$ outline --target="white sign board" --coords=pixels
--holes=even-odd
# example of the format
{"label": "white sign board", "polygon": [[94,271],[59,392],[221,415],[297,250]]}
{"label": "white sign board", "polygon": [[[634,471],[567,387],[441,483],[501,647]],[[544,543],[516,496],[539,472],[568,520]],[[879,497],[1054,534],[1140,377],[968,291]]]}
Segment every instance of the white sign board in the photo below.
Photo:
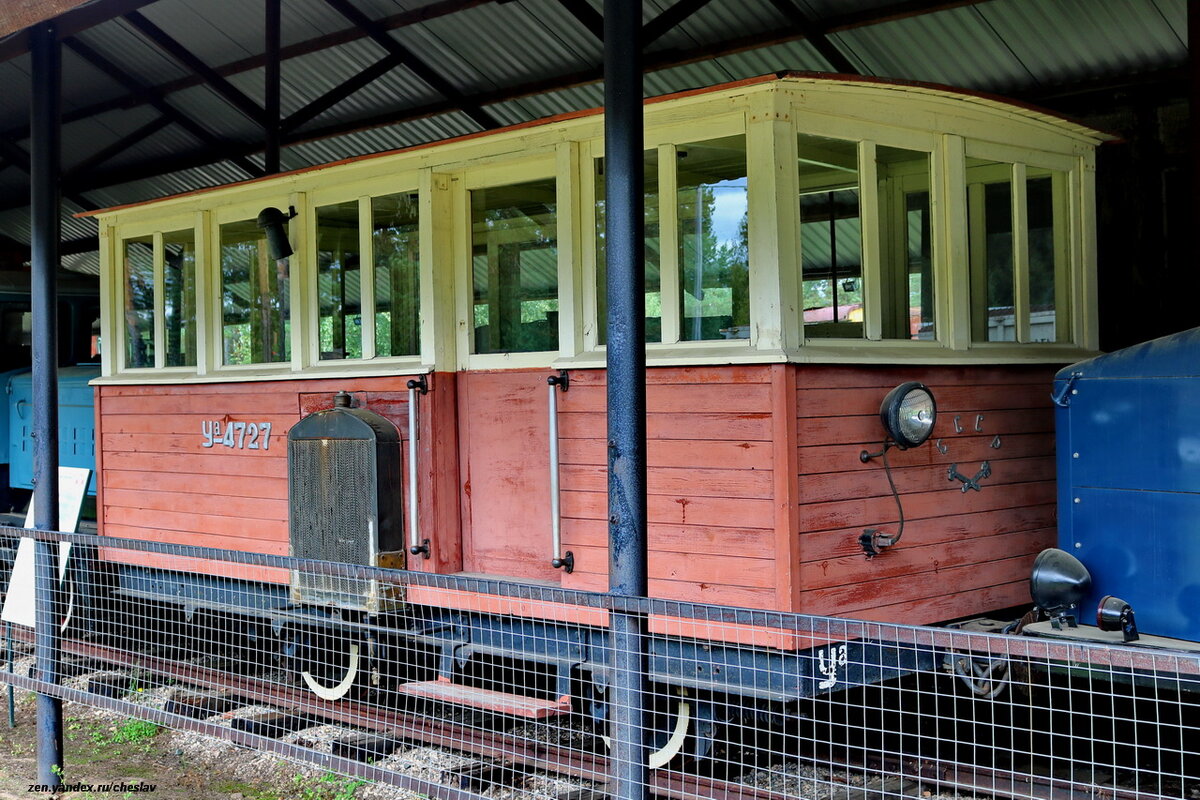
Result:
{"label": "white sign board", "polygon": [[[31,627],[35,625],[34,578],[34,540],[24,536],[20,541],[3,607],[0,611],[0,620]],[[59,531],[72,533],[77,531],[80,513],[91,472],[89,468],[69,467],[59,467]],[[59,548],[59,581],[65,577],[70,551],[70,543],[63,542]],[[26,528],[33,527],[35,500],[31,500],[25,523]]]}

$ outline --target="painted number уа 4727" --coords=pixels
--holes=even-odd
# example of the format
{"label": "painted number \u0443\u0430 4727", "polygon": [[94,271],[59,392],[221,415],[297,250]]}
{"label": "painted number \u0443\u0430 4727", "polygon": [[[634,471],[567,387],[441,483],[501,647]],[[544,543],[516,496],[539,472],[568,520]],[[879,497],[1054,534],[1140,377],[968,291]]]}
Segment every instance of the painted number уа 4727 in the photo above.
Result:
{"label": "painted number \u0443\u0430 4727", "polygon": [[226,422],[223,427],[221,420],[206,420],[201,422],[202,430],[202,447],[209,448],[219,445],[234,449],[261,450],[268,450],[272,424],[267,422],[256,423],[252,422]]}

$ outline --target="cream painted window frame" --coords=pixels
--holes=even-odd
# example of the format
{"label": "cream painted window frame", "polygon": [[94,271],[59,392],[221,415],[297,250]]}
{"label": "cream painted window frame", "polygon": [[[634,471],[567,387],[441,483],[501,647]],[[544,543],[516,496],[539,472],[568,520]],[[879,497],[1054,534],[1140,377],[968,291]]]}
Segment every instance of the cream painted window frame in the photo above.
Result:
{"label": "cream painted window frame", "polygon": [[[971,349],[1078,347],[1095,349],[1095,340],[1088,335],[1084,319],[1095,314],[1082,307],[1093,282],[1094,270],[1088,270],[1084,262],[1084,212],[1079,201],[1083,187],[1080,176],[1086,165],[1081,157],[968,139],[964,148],[964,193],[970,193],[972,184],[967,181],[965,158],[972,158],[993,162],[995,170],[1007,169],[1012,188],[1011,205],[1013,240],[1013,283],[1016,342],[971,341]],[[1053,342],[1031,342],[1031,324],[1027,200],[1027,182],[1029,169],[1051,172],[1055,222],[1065,224],[1064,236],[1056,245],[1066,249],[1055,273],[1056,327],[1070,332],[1070,338]],[[969,274],[975,274],[980,253],[976,247],[970,255]],[[972,296],[969,307],[973,318],[981,312]],[[1065,312],[1061,311],[1063,299],[1066,305]],[[1063,175],[1061,179],[1054,178],[1055,173]]]}
{"label": "cream painted window frame", "polygon": [[[418,367],[424,363],[427,333],[423,320],[427,317],[426,302],[432,302],[433,292],[427,286],[425,265],[429,258],[425,253],[426,228],[432,225],[426,210],[426,193],[422,191],[421,177],[416,171],[407,171],[368,181],[360,181],[310,192],[307,212],[303,224],[306,251],[312,254],[304,268],[313,272],[305,277],[303,313],[311,320],[309,327],[314,335],[305,339],[305,362],[315,378],[325,372],[361,369],[368,373],[371,367],[393,366],[400,369]],[[418,198],[418,221],[420,290],[419,295],[419,329],[420,346],[417,354],[398,356],[376,356],[375,285],[375,264],[372,231],[372,201],[376,198],[397,194],[416,194]],[[360,305],[362,309],[362,339],[363,355],[359,358],[321,359],[319,336],[319,297],[317,272],[317,208],[348,202],[357,202],[360,258]]]}
{"label": "cream painted window frame", "polygon": [[[266,195],[209,211],[206,241],[210,255],[205,262],[207,285],[201,284],[208,292],[207,316],[211,323],[205,342],[209,369],[200,375],[243,376],[247,378],[280,376],[304,371],[312,366],[307,357],[306,341],[316,336],[315,321],[306,312],[306,297],[311,294],[310,275],[315,280],[315,253],[309,245],[308,231],[312,215],[306,192]],[[289,221],[289,238],[294,250],[289,267],[289,284],[290,360],[281,362],[228,365],[223,363],[223,321],[220,249],[220,228],[222,224],[255,219],[262,209],[273,206],[286,213],[291,206],[296,209],[297,215]]]}
{"label": "cream painted window frame", "polygon": [[[452,175],[450,191],[455,287],[457,370],[532,368],[551,368],[558,359],[573,356],[576,297],[579,292],[574,292],[576,263],[574,243],[579,225],[577,169],[570,169],[572,143],[567,142],[551,151],[485,165],[471,165]],[[473,269],[473,232],[471,222],[470,191],[510,185],[548,178],[555,179],[556,215],[556,239],[559,311],[559,348],[555,350],[482,354],[474,352]],[[564,295],[564,275],[572,295]],[[564,354],[564,347],[572,350]]]}
{"label": "cream painted window frame", "polygon": [[[648,117],[643,151],[658,150],[658,190],[659,196],[661,341],[646,343],[647,360],[653,362],[658,356],[677,360],[689,352],[702,359],[707,355],[742,353],[756,347],[756,305],[754,289],[757,259],[752,235],[749,249],[751,338],[681,341],[679,230],[677,201],[677,152],[679,147],[731,136],[743,135],[746,144],[748,209],[755,203],[755,182],[749,176],[753,159],[744,99],[741,106],[710,118],[658,126]],[[598,286],[598,267],[596,249],[595,162],[604,156],[603,138],[593,138],[581,144],[579,178],[582,222],[580,226],[583,333],[581,352],[599,357],[606,353],[607,346],[599,343]]]}
{"label": "cream painted window frame", "polygon": [[[107,247],[113,267],[101,282],[101,305],[110,312],[110,330],[102,330],[102,336],[113,345],[104,347],[101,356],[103,376],[123,374],[133,376],[160,375],[185,376],[198,372],[206,356],[206,348],[201,336],[205,328],[201,301],[197,303],[197,366],[166,367],[165,295],[162,290],[165,273],[164,234],[191,230],[194,238],[197,296],[202,297],[205,241],[202,216],[197,213],[186,213],[152,221],[116,226],[105,226],[107,233],[102,236],[101,248]],[[126,365],[127,331],[124,321],[124,310],[126,286],[124,258],[125,243],[132,239],[151,237],[154,293],[153,321],[154,365],[149,367],[130,367]]]}

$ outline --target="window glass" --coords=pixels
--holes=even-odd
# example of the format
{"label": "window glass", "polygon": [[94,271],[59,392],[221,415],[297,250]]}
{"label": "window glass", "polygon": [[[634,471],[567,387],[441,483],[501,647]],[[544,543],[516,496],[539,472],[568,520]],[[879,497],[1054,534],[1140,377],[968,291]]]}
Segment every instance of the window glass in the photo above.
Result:
{"label": "window glass", "polygon": [[[644,214],[645,236],[645,336],[647,342],[662,342],[661,329],[660,251],[658,154],[657,150],[644,151]],[[597,342],[606,344],[607,324],[607,285],[604,159],[595,159],[596,252],[597,294]]]}
{"label": "window glass", "polygon": [[1013,249],[1011,164],[967,158],[968,229],[971,267],[972,315],[973,341],[1017,341],[1014,287],[1014,256]]}
{"label": "window glass", "polygon": [[420,349],[419,330],[419,226],[418,195],[413,192],[372,198],[372,234],[375,268],[375,335],[377,356],[396,356],[417,355]]}
{"label": "window glass", "polygon": [[930,196],[930,153],[880,145],[876,149],[876,164],[880,198],[882,337],[888,339],[931,340],[936,339],[934,275]]}
{"label": "window glass", "polygon": [[258,227],[255,220],[251,219],[220,225],[220,247],[223,363],[228,365],[285,362],[291,359],[290,344],[289,259],[274,259],[270,256],[264,231]]}
{"label": "window glass", "polygon": [[125,366],[131,368],[155,367],[154,350],[154,274],[153,239],[150,235],[124,240]]}
{"label": "window glass", "polygon": [[680,146],[677,151],[677,197],[679,226],[681,318],[680,341],[717,339],[749,338],[750,324],[746,151],[744,137],[740,135]]}
{"label": "window glass", "polygon": [[1027,174],[1027,214],[1029,257],[1030,322],[1030,339],[1034,342],[1068,341],[1067,331],[1057,326],[1058,314],[1066,311],[1068,282],[1065,273],[1067,264],[1066,195],[1066,173],[1030,169]]}
{"label": "window glass", "polygon": [[195,238],[194,230],[189,229],[163,234],[164,264],[164,315],[166,340],[164,344],[165,366],[196,366],[197,360],[196,299],[197,301]]}
{"label": "window glass", "polygon": [[556,194],[554,178],[504,186],[473,190],[471,194],[474,353],[530,352],[556,350],[558,346],[558,279]]}
{"label": "window glass", "polygon": [[806,337],[861,337],[863,333],[862,248],[857,143],[800,134],[798,141],[801,255],[803,290],[803,317]]}
{"label": "window glass", "polygon": [[317,244],[317,292],[319,348],[321,360],[358,359],[362,357],[361,256],[357,200],[316,208]]}

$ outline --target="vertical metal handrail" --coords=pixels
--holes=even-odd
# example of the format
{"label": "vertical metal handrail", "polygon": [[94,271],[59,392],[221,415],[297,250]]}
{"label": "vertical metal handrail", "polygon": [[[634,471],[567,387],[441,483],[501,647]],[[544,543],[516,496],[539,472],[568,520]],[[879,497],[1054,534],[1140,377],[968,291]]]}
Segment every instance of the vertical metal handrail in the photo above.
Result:
{"label": "vertical metal handrail", "polygon": [[563,569],[569,574],[573,572],[574,560],[572,551],[562,554],[559,463],[558,423],[557,414],[558,410],[557,391],[567,391],[569,384],[569,377],[566,370],[561,370],[559,375],[548,377],[549,437],[552,550],[551,566]]}
{"label": "vertical metal handrail", "polygon": [[413,556],[420,555],[427,559],[431,557],[430,538],[421,539],[419,527],[419,485],[418,478],[419,402],[418,397],[429,392],[426,376],[422,375],[418,378],[409,380],[407,384],[409,395],[408,413],[409,431],[408,475],[409,483],[409,551]]}

